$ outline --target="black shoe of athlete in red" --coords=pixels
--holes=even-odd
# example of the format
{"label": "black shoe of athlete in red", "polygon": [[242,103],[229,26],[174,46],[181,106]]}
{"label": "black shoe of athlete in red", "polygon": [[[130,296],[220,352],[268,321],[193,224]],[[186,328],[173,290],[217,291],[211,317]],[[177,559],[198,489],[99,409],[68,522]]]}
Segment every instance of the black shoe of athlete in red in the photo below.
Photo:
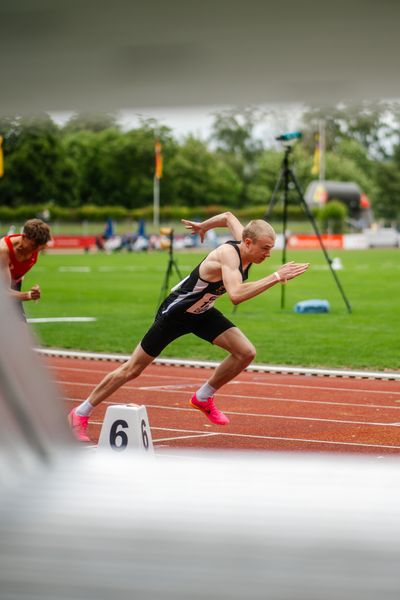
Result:
{"label": "black shoe of athlete in red", "polygon": [[214,401],[214,397],[210,397],[207,401],[199,401],[196,396],[196,394],[194,394],[190,401],[190,405],[204,413],[209,420],[214,424],[221,425],[228,425],[229,421],[228,417],[216,407]]}

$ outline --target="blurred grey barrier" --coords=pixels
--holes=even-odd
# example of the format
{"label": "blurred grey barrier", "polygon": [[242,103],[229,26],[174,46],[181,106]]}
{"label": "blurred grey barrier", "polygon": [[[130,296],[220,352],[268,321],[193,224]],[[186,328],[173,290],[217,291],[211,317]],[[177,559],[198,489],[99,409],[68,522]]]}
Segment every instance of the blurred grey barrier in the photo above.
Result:
{"label": "blurred grey barrier", "polygon": [[32,348],[32,338],[23,328],[0,289],[1,361],[0,398],[0,434],[2,451],[0,465],[0,600],[106,600],[145,599],[182,600],[195,599],[354,600],[399,599],[400,593],[398,562],[400,547],[400,494],[399,461],[395,458],[327,456],[306,454],[185,452],[159,449],[153,458],[139,454],[129,457],[109,451],[84,449],[72,443],[65,423],[63,406]]}
{"label": "blurred grey barrier", "polygon": [[175,600],[199,599],[354,600],[398,599],[400,592],[398,565],[400,538],[400,517],[398,461],[383,462],[339,457],[236,454],[177,455],[127,459],[110,453],[86,453],[66,457],[57,466],[26,477],[15,489],[2,494],[0,517],[0,597],[4,600],[100,600],[133,598]]}
{"label": "blurred grey barrier", "polygon": [[8,476],[12,479],[38,465],[50,464],[65,445],[73,447],[69,433],[65,426],[65,416],[62,404],[59,400],[57,391],[51,383],[45,367],[33,349],[34,338],[26,323],[19,319],[14,306],[5,292],[2,280],[0,279],[0,453],[0,482],[7,482]]}

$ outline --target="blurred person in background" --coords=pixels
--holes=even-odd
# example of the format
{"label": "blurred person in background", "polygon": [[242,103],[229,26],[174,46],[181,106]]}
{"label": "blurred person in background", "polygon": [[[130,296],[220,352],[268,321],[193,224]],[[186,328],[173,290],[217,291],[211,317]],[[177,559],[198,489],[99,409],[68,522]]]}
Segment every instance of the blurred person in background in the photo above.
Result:
{"label": "blurred person in background", "polygon": [[10,234],[0,239],[0,272],[7,285],[10,289],[10,296],[16,301],[19,313],[22,319],[26,321],[22,304],[23,302],[40,299],[41,295],[40,285],[35,284],[27,291],[22,291],[22,283],[24,275],[36,264],[40,252],[45,249],[48,243],[51,239],[51,234],[49,226],[43,221],[35,218],[27,221],[23,226],[22,233],[18,234]]}

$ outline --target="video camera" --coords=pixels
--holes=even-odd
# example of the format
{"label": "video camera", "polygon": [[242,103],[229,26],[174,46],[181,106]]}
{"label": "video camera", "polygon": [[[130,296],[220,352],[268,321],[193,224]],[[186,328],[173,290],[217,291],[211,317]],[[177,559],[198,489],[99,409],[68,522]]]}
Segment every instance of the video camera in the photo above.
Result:
{"label": "video camera", "polygon": [[276,140],[281,142],[286,146],[290,146],[294,144],[297,140],[301,139],[303,133],[299,132],[292,132],[290,133],[285,133],[275,138]]}

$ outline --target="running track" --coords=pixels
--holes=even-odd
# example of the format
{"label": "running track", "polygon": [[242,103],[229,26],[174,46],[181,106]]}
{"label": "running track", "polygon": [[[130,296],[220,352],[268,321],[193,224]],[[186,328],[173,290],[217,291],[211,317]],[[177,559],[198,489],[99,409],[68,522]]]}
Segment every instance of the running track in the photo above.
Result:
{"label": "running track", "polygon": [[[168,448],[226,449],[370,454],[377,456],[400,453],[400,386],[397,381],[307,376],[245,372],[221,389],[216,397],[217,406],[228,415],[231,422],[226,428],[210,424],[204,416],[188,404],[191,394],[210,376],[210,369],[152,365],[140,377],[124,386],[113,395],[110,402],[103,402],[95,411],[90,419],[89,434],[93,442],[97,442],[105,412],[109,404],[136,403],[146,405],[155,449]],[[71,358],[42,357],[65,402],[66,413],[83,400],[98,381],[119,363]]]}

